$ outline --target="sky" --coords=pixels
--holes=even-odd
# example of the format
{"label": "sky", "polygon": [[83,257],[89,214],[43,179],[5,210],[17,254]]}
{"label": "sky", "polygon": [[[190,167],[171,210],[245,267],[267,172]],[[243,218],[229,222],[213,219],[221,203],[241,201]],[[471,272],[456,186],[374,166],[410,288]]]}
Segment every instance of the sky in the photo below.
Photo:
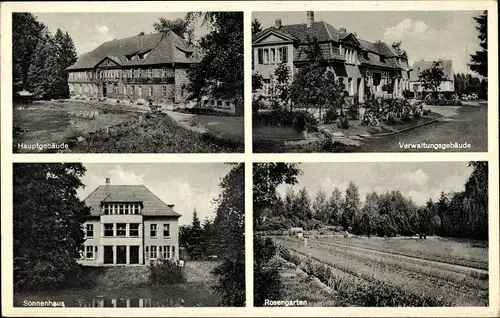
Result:
{"label": "sky", "polygon": [[[153,23],[158,21],[161,16],[168,20],[184,19],[186,12],[153,12],[149,13],[137,12],[115,13],[85,13],[35,13],[34,15],[49,28],[49,31],[54,35],[59,27],[63,32],[68,32],[74,42],[76,49],[78,55],[91,51],[104,42],[115,39],[119,39],[138,35],[141,31],[147,34],[154,32]],[[195,32],[195,38],[200,35]]]}
{"label": "sky", "polygon": [[[349,32],[356,32],[359,38],[373,42],[378,40],[385,41],[391,44],[396,41],[402,41],[402,49],[406,50],[409,58],[410,65],[419,60],[436,60],[440,58],[452,61],[454,73],[467,73],[467,64],[469,58],[466,54],[466,45],[468,54],[474,53],[479,47],[478,33],[473,17],[480,15],[482,11],[363,11],[323,12],[315,11],[315,21],[325,21],[337,29],[344,27]],[[283,25],[301,23],[306,23],[306,14],[304,10],[299,12],[253,12],[252,18],[257,18],[265,29],[274,25],[276,19],[281,19]]]}
{"label": "sky", "polygon": [[218,197],[220,190],[219,183],[231,168],[223,163],[143,163],[137,164],[121,163],[115,164],[83,163],[87,170],[82,180],[85,187],[78,190],[78,197],[83,200],[100,185],[104,185],[106,178],[110,178],[111,184],[118,185],[134,185],[143,184],[162,200],[165,204],[174,204],[174,211],[183,215],[179,220],[179,224],[191,224],[193,213],[195,208],[201,221],[208,217],[213,219],[216,206],[211,202]]}
{"label": "sky", "polygon": [[351,180],[358,187],[361,201],[365,200],[367,194],[375,191],[379,194],[394,190],[400,190],[403,195],[412,198],[415,203],[422,206],[430,198],[436,200],[442,191],[446,193],[464,190],[466,182],[472,171],[467,162],[416,162],[394,163],[356,163],[341,162],[337,163],[305,163],[299,164],[303,174],[298,177],[298,184],[291,186],[283,184],[278,187],[278,191],[284,198],[287,188],[293,188],[296,192],[305,187],[313,199],[319,189],[323,190],[329,197],[336,186],[344,194]]}

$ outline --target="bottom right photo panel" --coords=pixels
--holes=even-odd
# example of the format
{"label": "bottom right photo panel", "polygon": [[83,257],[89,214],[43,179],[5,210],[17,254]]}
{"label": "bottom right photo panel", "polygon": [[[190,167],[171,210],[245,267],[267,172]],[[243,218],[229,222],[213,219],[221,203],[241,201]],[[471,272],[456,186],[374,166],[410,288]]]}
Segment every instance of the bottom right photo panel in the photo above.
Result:
{"label": "bottom right photo panel", "polygon": [[489,304],[488,242],[488,161],[461,162],[379,162],[253,163],[254,278],[254,305],[268,307],[289,306],[332,307],[483,307]]}

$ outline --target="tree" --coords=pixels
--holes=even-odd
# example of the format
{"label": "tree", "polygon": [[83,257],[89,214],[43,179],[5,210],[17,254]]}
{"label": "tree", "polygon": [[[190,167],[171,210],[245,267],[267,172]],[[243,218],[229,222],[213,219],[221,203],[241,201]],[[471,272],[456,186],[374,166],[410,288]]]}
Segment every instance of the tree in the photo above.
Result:
{"label": "tree", "polygon": [[22,88],[25,89],[28,87],[28,73],[36,52],[38,52],[37,47],[39,42],[48,31],[45,25],[37,20],[37,19],[33,14],[29,13],[14,12],[12,15],[12,52],[13,74],[13,82],[18,80],[22,81]]}
{"label": "tree", "polygon": [[343,208],[342,221],[342,225],[346,231],[352,226],[354,217],[358,212],[360,207],[360,203],[359,192],[357,187],[354,183],[350,182],[348,187],[346,190],[345,198]]}
{"label": "tree", "polygon": [[312,207],[313,215],[314,218],[326,224],[328,220],[328,201],[325,193],[321,188],[316,194]]}
{"label": "tree", "polygon": [[474,161],[469,163],[469,166],[472,166],[474,170],[465,184],[465,190],[464,207],[466,218],[466,226],[470,229],[471,237],[481,239],[488,239],[488,162],[480,161]]}
{"label": "tree", "polygon": [[170,20],[160,17],[158,22],[154,22],[153,26],[156,32],[168,34],[166,33],[172,32],[181,37],[186,39],[190,36],[187,34],[188,30],[188,22],[182,19]]}
{"label": "tree", "polygon": [[188,235],[186,242],[186,250],[191,258],[195,260],[200,260],[203,256],[203,251],[202,244],[203,236],[202,238],[203,233],[200,221],[198,217],[196,209],[194,209],[193,213],[192,222],[189,228]]}
{"label": "tree", "polygon": [[83,224],[90,215],[89,209],[77,196],[77,189],[83,186],[81,179],[85,172],[85,168],[80,164],[23,164],[13,164],[13,230],[14,286],[16,290],[30,290],[53,289],[66,287],[75,282],[79,273],[76,261],[81,255],[83,249],[84,237]]}
{"label": "tree", "polygon": [[262,27],[260,21],[258,19],[254,18],[252,21],[252,35],[254,35],[262,31]]}
{"label": "tree", "polygon": [[223,179],[220,184],[221,192],[215,202],[217,205],[216,214],[213,227],[216,234],[215,239],[217,252],[221,259],[221,264],[214,269],[214,274],[219,276],[218,283],[214,289],[222,296],[222,305],[229,306],[245,306],[245,204],[245,171],[243,162],[238,164],[232,164],[231,169]]}
{"label": "tree", "polygon": [[308,229],[307,223],[312,219],[311,200],[306,188],[304,187],[300,189],[295,199],[293,206],[293,216],[297,223],[303,223],[299,225]]}
{"label": "tree", "polygon": [[439,61],[434,61],[432,67],[424,70],[419,74],[419,79],[422,83],[422,86],[426,89],[431,89],[434,93],[437,92],[439,85],[444,81],[445,77],[443,69],[440,65],[442,63]]}
{"label": "tree", "polygon": [[478,37],[480,41],[480,46],[482,50],[478,51],[477,50],[475,54],[471,54],[471,60],[470,69],[475,72],[484,77],[488,77],[488,54],[487,19],[487,11],[484,11],[482,15],[473,18],[477,24],[476,28],[479,33]]}
{"label": "tree", "polygon": [[328,217],[326,221],[322,221],[326,224],[333,225],[339,225],[341,221],[342,209],[343,203],[342,198],[342,194],[338,188],[335,188],[332,193],[328,201],[328,213],[329,211]]}
{"label": "tree", "polygon": [[242,109],[243,101],[244,82],[243,65],[243,12],[215,12],[197,13],[190,12],[186,18],[187,20],[191,20],[197,17],[201,17],[205,25],[211,26],[211,31],[200,39],[199,46],[202,56],[203,56],[200,62],[188,72],[190,80],[198,84],[189,87],[194,96],[198,97],[201,95],[207,94],[226,99],[234,99],[236,106]]}
{"label": "tree", "polygon": [[276,82],[276,90],[275,94],[281,101],[285,106],[289,100],[290,90],[289,86],[291,78],[291,73],[290,69],[287,64],[283,62],[274,70],[274,78]]}
{"label": "tree", "polygon": [[63,33],[60,29],[57,29],[54,39],[58,50],[57,57],[58,63],[57,61],[58,74],[57,81],[55,91],[55,95],[60,98],[65,98],[69,97],[68,78],[68,73],[66,69],[77,61],[77,56],[75,47],[72,39],[67,32]]}
{"label": "tree", "polygon": [[[254,231],[261,228],[262,222],[262,212],[267,206],[275,201],[276,195],[276,189],[281,183],[292,184],[297,183],[297,177],[301,172],[297,164],[293,163],[257,163],[253,165],[253,181]],[[263,306],[265,299],[278,299],[281,293],[282,285],[280,278],[278,266],[272,260],[275,256],[277,251],[276,247],[271,240],[264,240],[254,234],[254,262],[253,266],[254,270],[254,306]]]}
{"label": "tree", "polygon": [[49,33],[43,37],[45,38],[39,40],[36,50],[36,54],[30,66],[28,76],[28,88],[36,95],[43,99],[49,99],[58,97],[58,87],[61,81],[60,79],[61,71],[59,67],[59,49],[55,40]]}
{"label": "tree", "polygon": [[300,67],[291,84],[290,91],[290,96],[293,102],[301,103],[307,107],[319,108],[320,120],[322,117],[321,113],[323,105],[342,109],[344,84],[342,78],[336,76],[324,59],[320,46],[316,38],[311,38],[306,46],[302,49],[307,58],[308,63]]}

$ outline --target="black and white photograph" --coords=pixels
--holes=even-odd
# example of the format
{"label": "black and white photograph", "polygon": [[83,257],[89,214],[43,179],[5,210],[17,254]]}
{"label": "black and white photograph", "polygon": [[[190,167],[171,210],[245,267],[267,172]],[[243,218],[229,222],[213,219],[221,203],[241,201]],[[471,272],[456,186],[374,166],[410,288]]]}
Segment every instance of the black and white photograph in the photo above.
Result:
{"label": "black and white photograph", "polygon": [[236,307],[245,305],[244,163],[87,163],[13,163],[13,265],[14,307],[208,307],[225,306]]}
{"label": "black and white photograph", "polygon": [[253,179],[254,247],[254,305],[269,307],[283,306],[344,307],[485,307],[489,305],[488,180],[488,161],[467,162],[414,162],[254,163]]}
{"label": "black and white photograph", "polygon": [[13,12],[12,17],[13,153],[231,153],[244,151],[243,58],[243,12],[145,12],[45,13]]}
{"label": "black and white photograph", "polygon": [[264,11],[252,13],[252,120],[253,152],[261,153],[399,152],[485,152],[488,148],[487,96],[488,74],[487,11]]}

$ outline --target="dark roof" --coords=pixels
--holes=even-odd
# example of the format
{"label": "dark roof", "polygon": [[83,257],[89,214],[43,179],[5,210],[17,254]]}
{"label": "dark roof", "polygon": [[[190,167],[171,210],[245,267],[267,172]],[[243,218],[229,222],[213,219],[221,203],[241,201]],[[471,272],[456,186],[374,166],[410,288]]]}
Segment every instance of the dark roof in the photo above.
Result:
{"label": "dark roof", "polygon": [[[93,68],[104,59],[108,58],[121,66],[136,66],[158,64],[183,63],[194,63],[198,62],[197,57],[193,54],[194,58],[186,58],[185,52],[194,52],[194,48],[186,43],[186,41],[172,31],[168,33],[154,33],[145,35],[141,35],[117,40],[113,40],[105,42],[92,51],[83,54],[79,56],[76,63],[68,68],[68,70],[85,69]],[[150,51],[146,58],[142,60],[129,60],[125,57],[135,54],[143,54]]]}
{"label": "dark roof", "polygon": [[[340,54],[339,49],[334,47],[331,43],[321,43],[319,44],[322,54],[323,58],[327,60],[345,60],[343,56]],[[305,46],[306,45],[301,45],[295,50],[294,57],[294,62],[304,62],[308,60],[307,55],[304,50]]]}
{"label": "dark roof", "polygon": [[[255,41],[271,31],[296,40],[301,44],[307,43],[309,39],[315,37],[319,43],[325,59],[337,59],[344,60],[339,51],[332,46],[323,42],[338,42],[352,34],[348,32],[342,32],[332,26],[328,23],[322,21],[312,23],[311,27],[307,27],[306,23],[287,25],[282,25],[279,29],[275,27],[268,28],[256,34],[252,37],[252,41]],[[405,51],[395,49],[386,43],[378,41],[374,43],[360,39],[355,36],[360,43],[361,48],[369,51],[367,60],[358,53],[358,59],[363,63],[375,66],[390,68],[400,68],[393,57],[400,56]],[[294,61],[303,61],[307,60],[302,48],[299,45],[294,57]],[[381,62],[379,55],[387,57],[384,62]]]}
{"label": "dark roof", "polygon": [[146,216],[165,216],[180,217],[181,215],[173,210],[171,206],[167,205],[154,194],[144,185],[101,185],[84,200],[85,204],[92,210],[90,212],[92,216],[99,216],[101,209],[101,202],[141,202],[143,205],[142,214]]}
{"label": "dark roof", "polygon": [[[410,81],[419,81],[419,76],[421,72],[432,67],[434,61],[426,61],[422,60],[420,61],[414,62],[413,66],[413,70],[410,74]],[[444,74],[447,79],[449,80],[453,79],[452,65],[452,61],[450,60],[445,60],[439,59],[440,65],[443,69]]]}

